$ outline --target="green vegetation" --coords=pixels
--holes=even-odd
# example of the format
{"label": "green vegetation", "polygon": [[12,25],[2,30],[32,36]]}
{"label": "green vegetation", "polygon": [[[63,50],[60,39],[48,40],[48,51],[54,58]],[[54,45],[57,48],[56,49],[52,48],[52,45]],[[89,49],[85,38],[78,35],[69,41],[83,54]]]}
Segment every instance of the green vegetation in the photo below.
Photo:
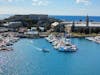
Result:
{"label": "green vegetation", "polygon": [[25,23],[24,26],[28,27],[29,29],[34,26],[36,27],[38,25],[36,25],[38,21],[36,20],[28,19],[24,19],[26,20],[21,21]]}

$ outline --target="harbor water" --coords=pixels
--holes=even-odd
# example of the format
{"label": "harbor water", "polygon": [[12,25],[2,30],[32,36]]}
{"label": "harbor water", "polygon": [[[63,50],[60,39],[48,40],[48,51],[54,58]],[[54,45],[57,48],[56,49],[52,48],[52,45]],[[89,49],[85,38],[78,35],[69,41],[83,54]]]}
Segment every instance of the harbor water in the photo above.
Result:
{"label": "harbor water", "polygon": [[[83,38],[79,39],[80,38],[72,38],[71,40],[73,44],[77,45],[78,49],[77,52],[69,53],[65,53],[56,51],[49,42],[42,38],[43,39],[22,39],[18,41],[18,42],[14,44],[14,50],[12,51],[1,51],[0,54],[0,75],[100,75],[100,44],[98,44],[94,42],[89,41]],[[42,48],[46,48],[47,49],[51,51],[49,53],[45,53],[41,51]]]}

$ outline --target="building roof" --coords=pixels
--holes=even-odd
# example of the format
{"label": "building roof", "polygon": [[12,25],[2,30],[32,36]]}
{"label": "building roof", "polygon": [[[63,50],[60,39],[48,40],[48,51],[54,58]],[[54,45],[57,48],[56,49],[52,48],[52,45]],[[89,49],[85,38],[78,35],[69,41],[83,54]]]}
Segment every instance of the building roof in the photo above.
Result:
{"label": "building roof", "polygon": [[2,27],[0,27],[0,32],[8,31],[8,28]]}
{"label": "building roof", "polygon": [[40,30],[44,30],[46,28],[42,27],[39,27]]}
{"label": "building roof", "polygon": [[40,32],[36,31],[28,31],[30,32],[25,32],[25,34],[29,34],[31,35],[34,34],[32,35],[37,34]]}
{"label": "building roof", "polygon": [[31,30],[37,30],[37,27],[31,27]]}
{"label": "building roof", "polygon": [[50,25],[55,26],[59,25],[59,23],[57,22],[55,22]]}
{"label": "building roof", "polygon": [[16,22],[8,22],[3,24],[3,26],[8,26],[14,24],[20,24],[22,23],[18,21]]}

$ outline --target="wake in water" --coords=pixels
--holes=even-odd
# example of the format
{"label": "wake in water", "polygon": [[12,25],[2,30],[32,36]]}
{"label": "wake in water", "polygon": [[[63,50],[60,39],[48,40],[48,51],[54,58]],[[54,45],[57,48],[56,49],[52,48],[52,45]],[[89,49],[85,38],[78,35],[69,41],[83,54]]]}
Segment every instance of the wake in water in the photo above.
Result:
{"label": "wake in water", "polygon": [[30,42],[31,43],[33,43],[32,39]]}
{"label": "wake in water", "polygon": [[[40,48],[34,45],[33,46],[34,48],[39,51],[44,51],[42,50],[46,48]],[[33,42],[34,41],[30,41],[31,45]],[[49,50],[48,48],[47,50]]]}
{"label": "wake in water", "polygon": [[40,51],[42,51],[42,48],[41,48],[34,46],[34,48]]}
{"label": "wake in water", "polygon": [[[39,50],[37,51],[42,51],[42,48],[36,47],[38,46],[33,45],[35,49]],[[34,43],[31,39],[30,43],[33,44]]]}

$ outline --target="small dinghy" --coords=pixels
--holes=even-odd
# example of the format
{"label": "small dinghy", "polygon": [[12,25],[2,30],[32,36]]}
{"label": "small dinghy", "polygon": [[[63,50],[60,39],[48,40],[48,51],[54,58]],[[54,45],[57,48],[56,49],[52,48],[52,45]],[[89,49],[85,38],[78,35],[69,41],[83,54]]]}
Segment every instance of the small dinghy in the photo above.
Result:
{"label": "small dinghy", "polygon": [[50,51],[47,49],[43,48],[42,51],[48,53]]}

